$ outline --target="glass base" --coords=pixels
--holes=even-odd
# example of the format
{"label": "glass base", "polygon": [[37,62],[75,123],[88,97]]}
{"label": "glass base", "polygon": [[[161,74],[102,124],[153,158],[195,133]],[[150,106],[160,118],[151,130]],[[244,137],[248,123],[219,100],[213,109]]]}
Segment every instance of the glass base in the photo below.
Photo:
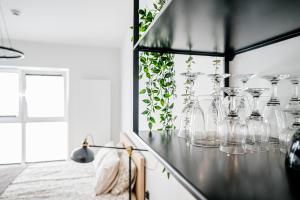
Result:
{"label": "glass base", "polygon": [[279,147],[279,138],[271,137],[269,139],[269,143],[272,145],[278,145]]}
{"label": "glass base", "polygon": [[220,145],[219,150],[222,152],[229,154],[241,155],[246,153],[246,146],[242,144],[234,143],[228,143],[225,145]]}
{"label": "glass base", "polygon": [[280,105],[280,103],[279,98],[276,98],[275,97],[271,98],[267,103],[267,106],[275,106]]}
{"label": "glass base", "polygon": [[219,141],[213,139],[207,138],[203,139],[193,139],[191,142],[193,146],[196,146],[208,148],[215,148],[219,147],[219,143],[220,145]]}
{"label": "glass base", "polygon": [[257,144],[254,142],[253,141],[255,140],[250,137],[247,137],[246,140],[246,151],[252,153],[257,152],[258,148]]}

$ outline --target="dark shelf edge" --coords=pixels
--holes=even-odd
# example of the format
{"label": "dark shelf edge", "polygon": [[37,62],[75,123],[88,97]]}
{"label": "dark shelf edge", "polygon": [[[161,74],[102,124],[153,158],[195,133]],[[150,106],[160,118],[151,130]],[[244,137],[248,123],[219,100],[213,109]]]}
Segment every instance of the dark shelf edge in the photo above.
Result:
{"label": "dark shelf edge", "polygon": [[151,152],[161,163],[161,164],[165,166],[165,167],[182,186],[189,191],[191,195],[200,200],[207,200],[207,199],[194,185],[184,178],[182,174],[176,169],[166,161],[158,154],[160,153],[156,151],[143,140],[139,135],[139,134],[134,133],[130,135],[134,136],[142,145],[143,145],[147,147],[150,153]]}
{"label": "dark shelf edge", "polygon": [[257,49],[267,46],[277,43],[293,38],[300,36],[300,28],[297,29],[283,34],[258,42],[248,46],[242,48],[237,50],[235,50],[234,54],[236,55],[240,54]]}
{"label": "dark shelf edge", "polygon": [[138,46],[136,47],[139,51],[150,52],[168,53],[176,54],[193,55],[209,56],[216,57],[224,57],[225,55],[224,53],[216,52],[208,52],[202,51],[184,50],[180,49],[162,48],[156,48],[150,47]]}

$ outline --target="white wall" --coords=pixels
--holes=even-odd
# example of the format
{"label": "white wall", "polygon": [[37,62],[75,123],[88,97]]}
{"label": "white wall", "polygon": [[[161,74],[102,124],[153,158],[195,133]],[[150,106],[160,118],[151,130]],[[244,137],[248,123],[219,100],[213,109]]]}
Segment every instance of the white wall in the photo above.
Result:
{"label": "white wall", "polygon": [[[120,50],[107,48],[77,46],[43,43],[35,43],[31,42],[15,41],[13,43],[15,48],[22,50],[25,54],[25,58],[21,60],[0,60],[0,65],[20,66],[33,67],[64,68],[69,69],[69,83],[70,87],[69,96],[69,149],[70,151],[81,144],[84,137],[87,133],[79,131],[80,123],[79,116],[81,115],[80,110],[79,101],[80,79],[97,79],[110,80],[112,89],[111,94],[111,121],[112,139],[116,140],[119,138],[120,126]],[[97,135],[101,133],[93,133]]]}
{"label": "white wall", "polygon": [[132,131],[133,120],[133,100],[132,102],[133,96],[133,51],[132,44],[130,40],[130,37],[131,31],[128,31],[127,37],[124,41],[121,51],[121,120],[121,130],[124,131]]}

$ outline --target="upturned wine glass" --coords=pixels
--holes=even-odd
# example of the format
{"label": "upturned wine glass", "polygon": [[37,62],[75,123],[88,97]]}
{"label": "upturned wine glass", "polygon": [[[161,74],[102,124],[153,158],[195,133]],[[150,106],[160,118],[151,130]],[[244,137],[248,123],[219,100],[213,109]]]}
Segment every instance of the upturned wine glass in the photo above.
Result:
{"label": "upturned wine glass", "polygon": [[228,94],[230,103],[229,106],[229,110],[228,114],[224,120],[220,122],[218,129],[219,134],[221,138],[220,145],[219,149],[221,149],[219,150],[228,154],[245,154],[246,152],[246,139],[248,128],[247,130],[247,125],[242,124],[238,115],[238,109],[236,105],[237,102],[236,97],[242,90],[242,88],[229,87],[225,87],[221,89]]}
{"label": "upturned wine glass", "polygon": [[246,121],[248,129],[248,134],[246,142],[247,146],[247,148],[250,152],[254,152],[259,150],[263,151],[267,150],[270,131],[270,124],[265,120],[261,114],[260,114],[258,101],[260,96],[266,91],[269,90],[266,88],[250,88],[246,90],[253,98],[253,106],[251,115],[246,119]]}
{"label": "upturned wine glass", "polygon": [[286,122],[285,116],[281,109],[280,104],[280,102],[278,96],[278,85],[279,81],[285,79],[289,77],[289,75],[266,75],[261,77],[267,80],[271,83],[271,96],[264,111],[263,115],[266,120],[270,123],[270,134],[269,141],[270,147],[274,150],[279,148],[279,134],[282,129],[285,128],[285,120]]}
{"label": "upturned wine glass", "polygon": [[195,97],[194,84],[199,75],[203,75],[203,73],[199,72],[185,72],[180,74],[186,78],[186,82],[188,83],[184,94],[181,95],[185,97],[184,102],[185,105],[181,113],[180,118],[180,127],[177,136],[181,138],[185,138],[190,139],[191,135],[191,127],[192,113],[195,101]]}
{"label": "upturned wine glass", "polygon": [[195,146],[203,146],[203,137],[205,134],[205,122],[204,113],[200,105],[198,98],[196,98],[192,109],[191,126],[191,144]]}
{"label": "upturned wine glass", "polygon": [[[246,92],[241,92],[241,97],[240,102],[238,106],[238,113],[240,118],[243,123],[245,123],[247,118],[250,114],[251,112],[249,104],[248,93]],[[253,74],[235,74],[237,75],[233,75],[233,77],[238,79],[242,84],[242,88],[245,90],[247,89],[246,84],[247,86],[248,81],[255,77],[257,75]]]}
{"label": "upturned wine glass", "polygon": [[220,139],[218,135],[218,124],[219,122],[214,114],[215,110],[211,110],[216,106],[212,106],[214,103],[214,97],[210,95],[202,95],[198,97],[200,105],[204,113],[204,117],[205,127],[204,125],[205,130],[201,132],[203,134],[198,136],[197,146],[213,148],[211,147],[219,147]]}
{"label": "upturned wine glass", "polygon": [[226,74],[207,74],[208,77],[210,77],[214,85],[213,89],[213,93],[211,95],[213,98],[212,102],[211,100],[210,108],[211,112],[215,119],[215,121],[220,121],[225,118],[226,113],[224,109],[223,102],[223,93],[221,90],[221,84],[223,80],[231,76],[228,74],[224,73]]}
{"label": "upturned wine glass", "polygon": [[290,146],[289,144],[293,135],[297,132],[296,131],[300,129],[300,108],[290,108],[288,109],[283,109],[283,112],[287,113],[293,116],[294,120],[292,124],[286,128],[281,131],[279,136],[280,146],[280,150],[282,153],[286,153],[287,152],[287,148]]}

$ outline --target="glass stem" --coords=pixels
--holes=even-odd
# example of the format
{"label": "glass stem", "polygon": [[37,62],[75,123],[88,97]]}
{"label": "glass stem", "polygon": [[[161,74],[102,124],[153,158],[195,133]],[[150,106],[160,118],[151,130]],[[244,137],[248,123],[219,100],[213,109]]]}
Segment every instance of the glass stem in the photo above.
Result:
{"label": "glass stem", "polygon": [[278,95],[278,88],[277,83],[272,83],[272,94],[271,95],[272,99],[277,99]]}
{"label": "glass stem", "polygon": [[234,96],[229,96],[230,100],[229,117],[230,116],[236,116],[237,115],[235,109],[236,111],[236,107],[235,98]]}
{"label": "glass stem", "polygon": [[298,83],[293,83],[293,95],[292,99],[298,99]]}
{"label": "glass stem", "polygon": [[247,82],[246,81],[242,81],[242,88],[245,89],[246,89],[246,84]]}
{"label": "glass stem", "polygon": [[260,114],[258,108],[258,99],[259,97],[258,96],[254,96],[253,99],[253,108],[252,115],[255,114],[253,115],[260,116]]}

